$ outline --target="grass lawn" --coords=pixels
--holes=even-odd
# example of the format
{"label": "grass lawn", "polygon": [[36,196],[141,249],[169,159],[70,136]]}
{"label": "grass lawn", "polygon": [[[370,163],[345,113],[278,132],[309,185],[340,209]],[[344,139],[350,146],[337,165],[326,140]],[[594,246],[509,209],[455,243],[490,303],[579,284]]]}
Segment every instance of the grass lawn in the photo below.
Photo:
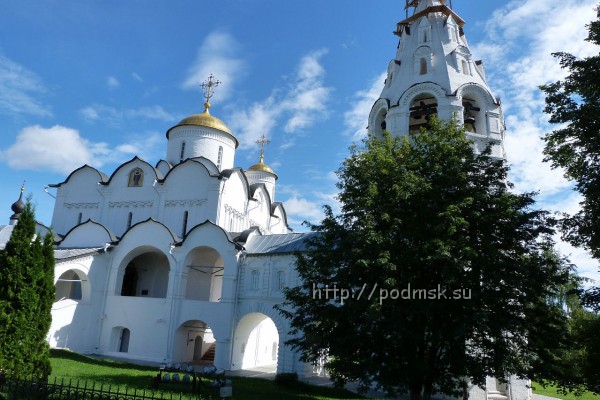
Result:
{"label": "grass lawn", "polygon": [[[158,373],[157,368],[140,366],[126,363],[88,357],[63,350],[51,350],[52,374],[50,378],[51,383],[56,377],[59,382],[62,378],[67,382],[72,379],[74,385],[77,380],[82,384],[88,380],[88,387],[94,382],[97,387],[101,384],[132,389],[149,389],[150,379]],[[272,381],[254,378],[232,377],[233,399],[256,400],[272,399],[283,400],[330,400],[359,399],[363,397],[347,391],[324,387],[311,386],[299,383],[289,387],[279,385]],[[207,387],[202,389],[202,399],[219,399],[217,389]],[[182,384],[161,384],[162,389],[180,392],[185,391],[187,387]],[[190,396],[185,399],[198,399]]]}
{"label": "grass lawn", "polygon": [[558,393],[555,386],[548,386],[544,389],[539,383],[532,383],[533,391],[536,394],[567,400],[600,400],[600,396],[595,395],[590,392],[586,392],[578,397],[571,393],[565,395]]}

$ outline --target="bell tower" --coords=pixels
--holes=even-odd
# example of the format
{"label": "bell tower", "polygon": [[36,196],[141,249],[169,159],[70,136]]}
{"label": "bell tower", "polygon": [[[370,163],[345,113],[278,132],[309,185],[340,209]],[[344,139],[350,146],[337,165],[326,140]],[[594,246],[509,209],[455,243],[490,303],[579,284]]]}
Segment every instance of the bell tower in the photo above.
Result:
{"label": "bell tower", "polygon": [[384,87],[379,98],[371,109],[368,125],[369,134],[380,135],[384,129],[395,135],[405,135],[426,126],[431,115],[444,119],[456,118],[459,123],[464,125],[467,135],[475,144],[475,150],[480,152],[491,142],[493,157],[504,158],[504,120],[500,102],[493,94],[486,81],[484,67],[482,61],[474,59],[463,30],[465,23],[452,9],[452,1],[440,0],[406,0],[406,18],[397,23],[394,34],[400,37],[395,56],[389,63]]}

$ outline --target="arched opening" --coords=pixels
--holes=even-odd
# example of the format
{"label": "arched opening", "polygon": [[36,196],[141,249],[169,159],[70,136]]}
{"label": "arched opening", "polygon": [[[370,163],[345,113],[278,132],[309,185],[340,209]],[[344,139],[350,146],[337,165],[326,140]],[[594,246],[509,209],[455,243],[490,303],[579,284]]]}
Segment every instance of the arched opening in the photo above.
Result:
{"label": "arched opening", "polygon": [[131,187],[141,187],[143,184],[143,180],[144,176],[143,171],[139,168],[135,168],[135,169],[131,171],[129,175],[128,186]]}
{"label": "arched opening", "polygon": [[477,133],[484,132],[483,125],[486,121],[482,121],[481,110],[477,105],[476,101],[472,99],[464,98],[462,102],[463,108],[463,114],[464,128],[466,132]]}
{"label": "arched opening", "polygon": [[387,109],[383,108],[377,112],[374,123],[376,125],[372,128],[372,132],[376,135],[381,137],[383,130],[384,132],[387,128],[387,121],[386,123]]}
{"label": "arched opening", "polygon": [[424,93],[414,98],[410,106],[409,129],[410,132],[418,132],[423,127],[428,130],[429,126],[429,121],[432,116],[437,114],[437,99],[428,93]]}
{"label": "arched opening", "polygon": [[69,299],[72,300],[78,301],[83,300],[84,284],[87,284],[87,277],[83,273],[73,270],[68,270],[59,276],[55,286],[55,302]]}
{"label": "arched opening", "polygon": [[198,247],[191,251],[186,259],[186,263],[187,279],[185,291],[185,298],[191,300],[195,300],[217,302],[221,301],[221,293],[222,289],[224,264],[221,256],[215,249],[208,247]]}
{"label": "arched opening", "polygon": [[127,263],[126,267],[124,268],[121,283],[118,287],[120,296],[128,296],[158,298],[166,298],[169,278],[169,263],[167,258],[161,251],[148,251],[137,256]]}
{"label": "arched opening", "polygon": [[110,343],[110,351],[115,352],[128,353],[129,349],[131,334],[130,330],[128,328],[121,326],[117,326],[112,328],[111,332]]}
{"label": "arched opening", "polygon": [[233,344],[232,365],[231,370],[256,368],[257,367],[271,367],[274,372],[277,370],[277,366],[280,340],[278,330],[273,320],[264,314],[260,313],[251,313],[244,316],[237,325],[235,332]]}
{"label": "arched opening", "polygon": [[189,320],[182,324],[177,330],[175,334],[175,338],[173,360],[178,363],[190,363],[202,365],[210,365],[214,364],[216,349],[216,340],[212,330],[206,322],[199,320]]}

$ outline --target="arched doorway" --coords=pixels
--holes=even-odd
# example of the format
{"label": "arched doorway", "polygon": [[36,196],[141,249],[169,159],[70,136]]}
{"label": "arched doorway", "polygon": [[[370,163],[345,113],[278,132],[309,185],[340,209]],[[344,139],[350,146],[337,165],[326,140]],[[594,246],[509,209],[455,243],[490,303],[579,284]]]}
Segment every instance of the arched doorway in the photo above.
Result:
{"label": "arched doorway", "polygon": [[184,363],[202,365],[213,365],[216,351],[216,340],[212,330],[208,324],[203,321],[197,320],[190,320],[182,324],[177,330],[175,335],[173,361],[179,363]]}
{"label": "arched doorway", "polygon": [[117,285],[117,294],[125,296],[156,298],[166,298],[169,278],[169,262],[165,254],[155,249],[149,249],[134,257],[127,263],[123,269],[121,281]]}
{"label": "arched doorway", "polygon": [[261,313],[251,313],[244,316],[239,322],[236,328],[234,338],[231,370],[256,368],[259,367],[270,368],[276,372],[277,367],[279,348],[279,332],[273,320],[266,315]]}
{"label": "arched doorway", "polygon": [[185,290],[185,298],[191,300],[195,300],[215,302],[219,302],[221,298],[224,265],[222,257],[215,249],[208,247],[198,247],[191,251],[186,258],[185,267],[186,265],[187,278]]}

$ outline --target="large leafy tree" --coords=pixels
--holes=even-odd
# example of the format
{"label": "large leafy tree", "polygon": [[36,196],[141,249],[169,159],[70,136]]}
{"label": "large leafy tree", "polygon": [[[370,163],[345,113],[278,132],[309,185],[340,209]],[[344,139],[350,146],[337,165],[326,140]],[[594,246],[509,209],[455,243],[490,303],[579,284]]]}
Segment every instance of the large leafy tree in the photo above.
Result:
{"label": "large leafy tree", "polygon": [[[546,103],[545,112],[549,114],[551,123],[560,124],[558,128],[544,136],[546,160],[551,162],[554,168],[562,167],[567,178],[575,182],[575,189],[582,195],[581,210],[574,215],[566,216],[562,221],[563,237],[576,246],[582,246],[590,250],[594,258],[600,259],[600,54],[584,58],[578,58],[568,53],[563,52],[554,54],[558,59],[562,68],[568,71],[566,79],[540,87],[546,94]],[[573,351],[567,354],[572,361],[572,370],[578,371],[581,384],[588,389],[600,393],[600,321],[598,314],[600,310],[600,287],[595,287],[582,292],[583,304],[595,312],[596,316],[585,309],[578,310],[571,318]],[[587,41],[600,47],[600,6],[597,10],[598,19],[589,24]],[[567,380],[567,386],[573,381]]]}
{"label": "large leafy tree", "polygon": [[4,251],[0,253],[0,369],[11,375],[44,378],[50,374],[49,347],[46,338],[51,322],[51,309],[55,294],[53,281],[54,269],[53,241],[50,233],[42,239],[36,235],[36,225],[34,211],[29,200],[20,216]]}
{"label": "large leafy tree", "polygon": [[551,229],[546,212],[535,209],[532,194],[510,193],[505,161],[491,158],[488,152],[476,156],[462,129],[453,124],[433,120],[431,129],[400,139],[384,134],[383,138],[368,138],[363,148],[355,147],[338,172],[341,212],[338,216],[327,206],[325,220],[311,228],[318,233],[309,240],[307,252],[298,255],[297,270],[303,282],[301,286],[286,291],[286,303],[278,309],[291,320],[293,338],[289,343],[302,352],[303,360],[313,362],[324,358],[333,379],[340,383],[358,379],[365,387],[375,383],[390,393],[409,392],[412,399],[428,399],[435,392],[464,397],[471,384],[483,385],[487,376],[505,377],[509,374],[528,375],[564,344],[566,319],[562,307],[551,300],[570,276],[569,268],[552,252]]}
{"label": "large leafy tree", "polygon": [[[551,123],[561,124],[559,128],[544,136],[546,160],[551,162],[554,168],[563,167],[567,178],[575,181],[575,187],[583,196],[581,211],[565,221],[565,238],[576,245],[582,245],[590,249],[594,257],[600,259],[600,55],[580,59],[568,53],[554,53],[563,68],[568,71],[567,77],[563,80],[540,87],[546,94],[546,103],[545,112],[549,114]],[[589,34],[586,40],[596,45],[600,45],[600,8],[598,8],[598,20],[588,25]]]}

